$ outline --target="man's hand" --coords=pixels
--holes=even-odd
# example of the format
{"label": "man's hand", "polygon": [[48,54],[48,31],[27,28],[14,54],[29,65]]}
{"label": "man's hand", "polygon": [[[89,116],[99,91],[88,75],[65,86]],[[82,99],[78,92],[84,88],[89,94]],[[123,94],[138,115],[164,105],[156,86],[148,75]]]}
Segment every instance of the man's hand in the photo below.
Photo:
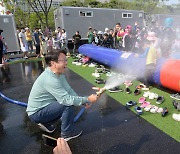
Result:
{"label": "man's hand", "polygon": [[99,96],[95,95],[97,94],[93,94],[89,96],[88,99],[89,102],[94,103],[98,100]]}
{"label": "man's hand", "polygon": [[66,141],[62,138],[58,138],[57,142],[57,146],[53,149],[53,153],[56,154],[72,154],[72,153]]}

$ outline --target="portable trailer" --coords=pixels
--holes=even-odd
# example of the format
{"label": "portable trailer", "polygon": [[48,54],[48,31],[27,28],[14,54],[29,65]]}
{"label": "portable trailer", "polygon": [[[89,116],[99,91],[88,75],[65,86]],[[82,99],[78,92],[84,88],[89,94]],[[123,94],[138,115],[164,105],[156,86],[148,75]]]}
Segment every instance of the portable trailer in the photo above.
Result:
{"label": "portable trailer", "polygon": [[159,26],[165,26],[165,19],[168,18],[172,18],[173,19],[173,23],[172,27],[175,28],[179,28],[180,26],[180,15],[165,14],[153,14],[152,16],[152,20],[156,22],[158,25]]}
{"label": "portable trailer", "polygon": [[139,25],[143,27],[145,22],[144,17],[144,11],[130,10],[117,9],[99,8],[78,7],[72,7],[62,6],[54,11],[55,28],[60,27],[65,29],[67,33],[67,38],[71,40],[76,31],[78,30],[83,39],[87,39],[87,35],[88,27],[91,27],[98,30],[99,31],[104,31],[106,27],[107,28],[111,28],[113,29],[116,23],[120,22],[123,28],[125,28],[127,24],[133,26],[136,21],[140,24]]}
{"label": "portable trailer", "polygon": [[3,31],[2,36],[3,36],[8,47],[8,52],[18,52],[20,51],[18,39],[17,34],[16,27],[14,19],[14,16],[12,15],[0,15],[0,29],[4,30]]}

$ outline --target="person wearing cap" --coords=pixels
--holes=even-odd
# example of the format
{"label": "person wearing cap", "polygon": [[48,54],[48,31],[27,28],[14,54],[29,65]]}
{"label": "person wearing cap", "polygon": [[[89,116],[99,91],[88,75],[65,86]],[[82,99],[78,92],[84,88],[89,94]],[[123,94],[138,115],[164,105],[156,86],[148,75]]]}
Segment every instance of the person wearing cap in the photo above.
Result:
{"label": "person wearing cap", "polygon": [[133,51],[135,44],[136,41],[135,36],[135,32],[133,31],[131,26],[129,25],[127,25],[125,31],[125,33],[123,37],[123,42],[122,46],[124,51],[128,52]]}

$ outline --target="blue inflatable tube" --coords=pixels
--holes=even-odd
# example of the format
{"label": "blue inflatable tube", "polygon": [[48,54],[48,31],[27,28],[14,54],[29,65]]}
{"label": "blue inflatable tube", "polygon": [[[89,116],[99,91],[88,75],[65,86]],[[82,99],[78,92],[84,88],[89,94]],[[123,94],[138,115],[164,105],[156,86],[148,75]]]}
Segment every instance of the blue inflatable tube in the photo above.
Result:
{"label": "blue inflatable tube", "polygon": [[[14,100],[10,98],[9,98],[0,92],[0,96],[9,102],[15,104],[25,107],[27,107],[27,103],[22,102]],[[78,121],[78,120],[83,114],[85,110],[85,107],[82,107],[78,113],[75,117],[74,119],[74,123]]]}
{"label": "blue inflatable tube", "polygon": [[[127,52],[122,52],[122,51],[109,48],[102,47],[90,44],[85,44],[81,46],[80,46],[78,50],[82,54],[89,57],[94,60],[98,62],[109,66],[117,72],[119,72],[130,75],[138,79],[138,78],[142,78],[144,77],[146,62],[146,55],[137,55],[133,53]],[[179,70],[180,66],[180,54],[178,53],[173,53],[170,58],[160,58],[157,60],[156,69],[153,75],[152,82],[156,83],[156,84],[178,92],[180,92],[180,74]]]}
{"label": "blue inflatable tube", "polygon": [[[117,71],[127,74],[133,75],[133,76],[138,78],[142,78],[144,77],[145,67],[146,58],[141,56],[137,57],[134,53],[127,52],[123,52],[119,50],[108,48],[98,46],[90,44],[85,44],[81,46],[78,49],[80,53],[89,57],[100,63],[104,64],[111,67],[112,68],[118,69]],[[161,85],[160,78],[160,70],[165,60],[161,59],[162,60],[158,61],[157,67],[152,80],[156,83],[156,84]]]}

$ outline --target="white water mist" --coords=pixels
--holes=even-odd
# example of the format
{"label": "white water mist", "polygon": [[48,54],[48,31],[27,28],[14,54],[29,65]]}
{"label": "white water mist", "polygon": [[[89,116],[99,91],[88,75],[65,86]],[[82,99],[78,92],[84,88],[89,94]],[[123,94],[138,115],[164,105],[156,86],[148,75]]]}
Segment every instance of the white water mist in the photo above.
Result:
{"label": "white water mist", "polygon": [[106,89],[110,89],[120,85],[126,81],[131,81],[135,79],[135,77],[129,75],[123,74],[121,74],[113,73],[112,76],[109,77],[106,82],[105,87]]}

